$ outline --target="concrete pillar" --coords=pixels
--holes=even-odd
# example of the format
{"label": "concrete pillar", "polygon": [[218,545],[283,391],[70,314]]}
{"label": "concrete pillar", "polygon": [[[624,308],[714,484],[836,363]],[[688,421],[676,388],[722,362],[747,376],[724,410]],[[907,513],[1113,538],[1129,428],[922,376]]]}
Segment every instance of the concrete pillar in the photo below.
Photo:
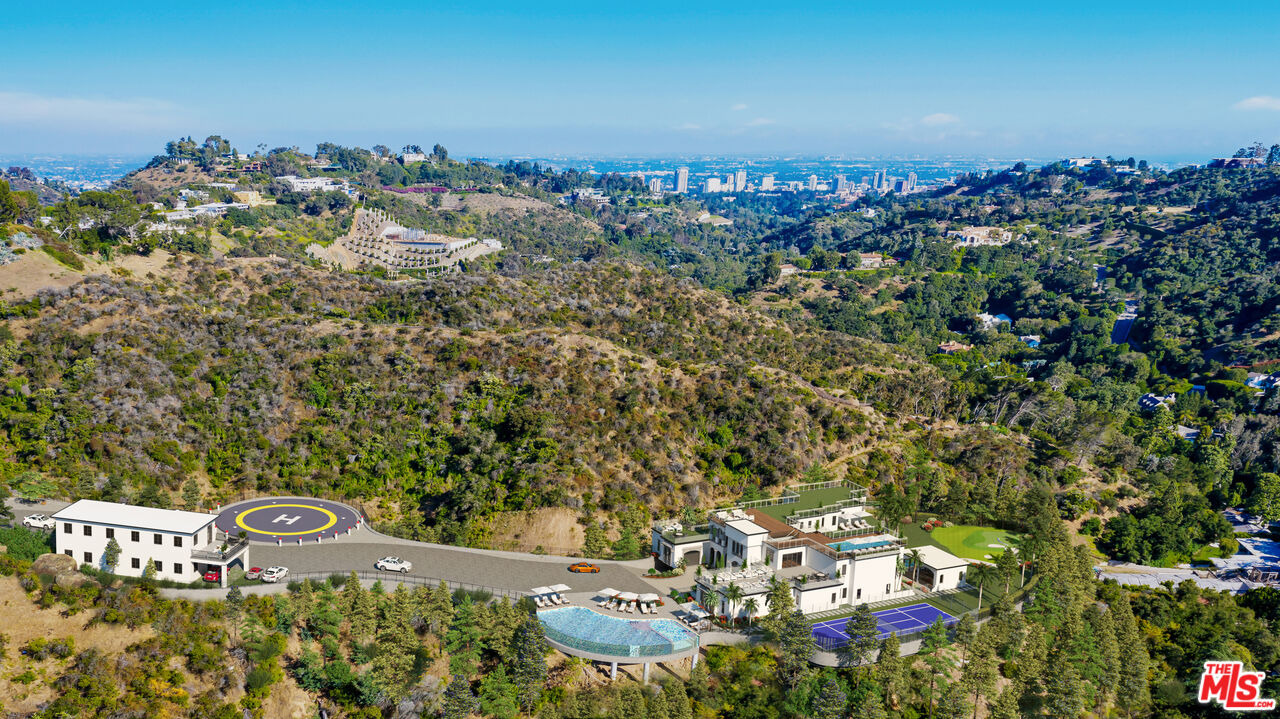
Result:
{"label": "concrete pillar", "polygon": [[647,662],[643,666],[643,683],[647,685],[649,681],[650,672],[650,668],[651,664]]}
{"label": "concrete pillar", "polygon": [[226,565],[221,568],[220,577],[220,584],[221,588],[226,589],[228,586],[228,581],[229,565]]}
{"label": "concrete pillar", "polygon": [[699,656],[699,651],[695,650],[692,656],[691,669],[697,666]]}
{"label": "concrete pillar", "polygon": [[614,660],[611,664],[611,672],[610,674],[611,680],[616,680],[617,668],[617,662]]}

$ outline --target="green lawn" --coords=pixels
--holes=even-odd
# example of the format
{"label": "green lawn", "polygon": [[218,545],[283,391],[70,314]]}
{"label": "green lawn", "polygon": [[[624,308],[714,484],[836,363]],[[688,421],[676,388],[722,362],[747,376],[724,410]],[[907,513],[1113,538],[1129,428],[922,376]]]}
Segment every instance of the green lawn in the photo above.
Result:
{"label": "green lawn", "polygon": [[989,560],[1004,552],[1001,548],[988,546],[994,544],[1009,546],[1016,534],[990,527],[963,525],[936,528],[930,532],[926,532],[917,524],[901,524],[900,532],[908,543],[908,547],[926,545],[937,546],[961,558],[976,560]]}

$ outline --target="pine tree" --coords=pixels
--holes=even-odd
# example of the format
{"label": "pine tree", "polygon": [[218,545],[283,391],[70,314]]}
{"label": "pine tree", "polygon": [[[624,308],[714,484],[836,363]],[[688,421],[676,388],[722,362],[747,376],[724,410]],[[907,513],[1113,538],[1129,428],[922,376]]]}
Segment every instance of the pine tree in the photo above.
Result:
{"label": "pine tree", "polygon": [[937,716],[941,719],[967,719],[971,708],[968,699],[968,691],[962,682],[957,682],[947,687],[938,706]]}
{"label": "pine tree", "polygon": [[305,579],[293,594],[292,599],[294,614],[294,620],[300,629],[305,628],[310,620],[316,604],[314,586],[310,579]]}
{"label": "pine tree", "polygon": [[343,587],[338,604],[342,614],[348,617],[352,615],[359,603],[358,597],[365,591],[356,573],[353,569]]}
{"label": "pine tree", "polygon": [[442,636],[452,622],[455,609],[447,583],[442,582],[432,590],[427,605],[427,610],[424,618],[431,632],[438,637]]}
{"label": "pine tree", "polygon": [[1019,684],[1013,683],[1006,687],[992,707],[987,719],[1021,719],[1021,713],[1019,705]]}
{"label": "pine tree", "polygon": [[145,583],[149,583],[154,581],[156,577],[156,569],[154,560],[149,557],[143,569],[142,578]]}
{"label": "pine tree", "polygon": [[459,675],[454,675],[444,694],[444,705],[443,718],[448,719],[464,719],[473,714],[478,713],[480,708],[478,699],[465,678]]}
{"label": "pine tree", "polygon": [[796,609],[790,586],[773,575],[770,579],[770,586],[766,596],[768,607],[768,612],[765,617],[760,620],[759,624],[765,631],[767,636],[776,641],[780,639],[784,627],[788,619]]}
{"label": "pine tree", "polygon": [[615,719],[648,719],[645,715],[645,698],[638,686],[632,684],[622,687],[615,698],[612,710],[609,716]]}
{"label": "pine tree", "polygon": [[183,486],[182,495],[184,509],[191,511],[198,511],[202,500],[199,486],[194,479],[188,479]]}
{"label": "pine tree", "polygon": [[521,706],[527,711],[531,711],[541,697],[541,693],[547,677],[546,655],[550,652],[550,647],[546,640],[541,622],[531,615],[526,615],[516,630],[511,642],[510,659],[512,666],[512,679],[518,688]]}
{"label": "pine tree", "polygon": [[1044,639],[1044,629],[1039,623],[1031,622],[1029,626],[1022,650],[1017,659],[1017,677],[1022,688],[1021,693],[1025,695],[1039,695],[1042,690],[1043,677],[1046,667],[1047,649]]}
{"label": "pine tree", "polygon": [[517,629],[522,623],[522,618],[531,616],[521,612],[512,605],[507,597],[503,597],[501,601],[489,607],[484,618],[483,630],[489,650],[500,657],[505,656]]}
{"label": "pine tree", "polygon": [[794,611],[787,618],[782,627],[779,642],[780,649],[779,670],[783,682],[790,688],[794,689],[804,677],[809,668],[809,661],[816,649],[816,643],[813,637],[811,625],[805,621],[804,615],[798,611]]}
{"label": "pine tree", "polygon": [[477,617],[479,610],[468,596],[458,606],[445,638],[446,648],[450,656],[450,668],[452,673],[469,677],[477,670],[484,647],[483,629]]}
{"label": "pine tree", "polygon": [[1059,717],[1077,717],[1084,711],[1083,689],[1078,673],[1065,647],[1057,646],[1049,654],[1046,666],[1044,707],[1050,716]]}
{"label": "pine tree", "polygon": [[864,692],[862,699],[858,702],[857,709],[851,716],[860,719],[886,719],[887,714],[885,708],[884,703],[879,695],[872,691],[870,692]]}
{"label": "pine tree", "polygon": [[1101,710],[1109,699],[1113,697],[1118,683],[1121,669],[1119,655],[1119,648],[1115,631],[1115,619],[1113,610],[1099,611],[1092,607],[1088,615],[1092,622],[1100,664],[1100,675],[1097,680],[1097,709]]}
{"label": "pine tree", "polygon": [[412,675],[416,654],[420,644],[410,622],[411,600],[405,585],[400,584],[384,607],[385,611],[377,632],[378,652],[372,663],[371,671],[375,682],[389,698],[398,699],[402,697]]}
{"label": "pine tree", "polygon": [[120,546],[113,536],[108,541],[103,554],[103,562],[107,572],[114,573],[119,561],[121,550]]}
{"label": "pine tree", "polygon": [[961,654],[960,661],[963,666],[969,648],[975,638],[977,631],[976,624],[971,614],[965,613],[956,625],[954,633],[954,641],[961,646]]}
{"label": "pine tree", "polygon": [[849,619],[844,630],[848,637],[848,641],[836,651],[842,666],[858,666],[868,661],[874,652],[878,643],[878,620],[865,603],[857,606]]}
{"label": "pine tree", "polygon": [[[373,635],[377,628],[378,614],[378,599],[370,592],[362,588],[353,595],[353,607],[347,615],[350,623],[350,630],[353,640],[362,641]],[[360,586],[358,580],[355,585]]]}
{"label": "pine tree", "polygon": [[1116,704],[1121,707],[1131,716],[1136,713],[1141,714],[1150,701],[1148,671],[1150,661],[1145,642],[1139,631],[1126,594],[1112,604],[1111,608],[1115,615],[1115,619],[1120,669],[1116,686]]}
{"label": "pine tree", "polygon": [[904,660],[900,655],[900,643],[895,631],[882,641],[879,654],[877,660],[875,673],[885,693],[885,703],[896,707],[902,691],[906,664]]}
{"label": "pine tree", "polygon": [[994,630],[987,630],[980,633],[973,642],[967,663],[963,668],[961,682],[972,697],[973,707],[973,719],[977,719],[980,702],[980,697],[987,697],[995,688],[999,676],[996,668],[997,660],[994,651]]}
{"label": "pine tree", "polygon": [[244,598],[243,593],[238,586],[233,585],[228,591],[225,600],[227,611],[227,616],[230,621],[231,626],[235,629],[235,635],[238,640],[239,628],[239,621],[243,608],[243,604]]}
{"label": "pine tree", "polygon": [[947,631],[940,617],[925,631],[922,641],[921,653],[930,673],[929,697],[930,717],[934,717],[935,701],[935,691],[940,688],[938,680],[947,673],[951,666],[951,661],[939,652],[947,643]]}
{"label": "pine tree", "polygon": [[825,683],[815,699],[812,714],[813,719],[843,719],[845,715],[845,710],[847,703],[847,696],[834,677],[830,677]]}

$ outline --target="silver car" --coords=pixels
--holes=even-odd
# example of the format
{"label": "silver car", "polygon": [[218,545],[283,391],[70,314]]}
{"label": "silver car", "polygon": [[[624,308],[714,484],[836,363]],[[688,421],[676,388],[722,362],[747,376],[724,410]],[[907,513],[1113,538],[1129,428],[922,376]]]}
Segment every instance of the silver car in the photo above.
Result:
{"label": "silver car", "polygon": [[44,514],[33,514],[23,517],[22,524],[27,527],[34,529],[47,530],[51,530],[55,528],[56,522],[50,517]]}
{"label": "silver car", "polygon": [[269,583],[276,583],[288,575],[288,568],[280,566],[274,566],[266,569],[261,575],[261,581]]}

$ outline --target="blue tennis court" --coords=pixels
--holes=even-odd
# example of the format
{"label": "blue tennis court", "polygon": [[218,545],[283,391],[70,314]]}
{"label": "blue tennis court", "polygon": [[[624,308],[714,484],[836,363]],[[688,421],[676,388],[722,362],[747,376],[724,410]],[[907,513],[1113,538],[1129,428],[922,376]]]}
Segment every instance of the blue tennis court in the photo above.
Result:
{"label": "blue tennis court", "polygon": [[[948,627],[959,619],[928,604],[921,603],[909,606],[887,609],[871,613],[877,618],[878,630],[877,639],[883,639],[896,632],[899,636],[921,632],[939,619]],[[817,623],[812,626],[812,634],[820,647],[827,650],[833,650],[847,643],[850,635],[845,631],[849,618],[844,617]]]}

